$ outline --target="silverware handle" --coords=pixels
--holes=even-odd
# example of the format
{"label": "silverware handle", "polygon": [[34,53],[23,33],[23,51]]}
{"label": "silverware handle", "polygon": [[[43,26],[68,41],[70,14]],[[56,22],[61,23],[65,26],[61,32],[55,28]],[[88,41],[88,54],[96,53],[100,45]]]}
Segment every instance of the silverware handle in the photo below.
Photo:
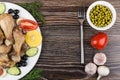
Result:
{"label": "silverware handle", "polygon": [[80,27],[81,31],[80,35],[81,33],[81,64],[84,64],[84,49],[83,36],[83,24],[82,22]]}

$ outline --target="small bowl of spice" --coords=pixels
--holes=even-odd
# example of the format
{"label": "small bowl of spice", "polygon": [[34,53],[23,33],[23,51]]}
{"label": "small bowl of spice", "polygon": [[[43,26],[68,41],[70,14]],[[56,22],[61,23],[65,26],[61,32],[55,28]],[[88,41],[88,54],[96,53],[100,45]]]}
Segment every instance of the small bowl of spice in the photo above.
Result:
{"label": "small bowl of spice", "polygon": [[116,20],[116,13],[115,9],[109,2],[103,1],[97,1],[93,3],[89,6],[89,7],[87,11],[86,17],[87,15],[87,20],[90,26],[95,29],[98,30],[106,30],[112,27],[114,24]]}

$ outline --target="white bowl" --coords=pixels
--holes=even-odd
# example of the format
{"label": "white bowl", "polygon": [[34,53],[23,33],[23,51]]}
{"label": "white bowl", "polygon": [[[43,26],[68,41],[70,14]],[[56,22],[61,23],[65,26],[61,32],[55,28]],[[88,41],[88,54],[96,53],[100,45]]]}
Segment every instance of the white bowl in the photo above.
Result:
{"label": "white bowl", "polygon": [[[104,1],[97,1],[93,3],[89,6],[89,7],[87,11],[86,17],[88,22],[91,27],[97,30],[106,30],[112,27],[114,24],[116,20],[116,11],[114,7],[108,2]],[[97,5],[99,4],[107,7],[111,10],[112,14],[112,20],[110,24],[106,26],[102,27],[98,27],[93,24],[90,19],[90,15],[89,15],[92,8],[96,6]]]}

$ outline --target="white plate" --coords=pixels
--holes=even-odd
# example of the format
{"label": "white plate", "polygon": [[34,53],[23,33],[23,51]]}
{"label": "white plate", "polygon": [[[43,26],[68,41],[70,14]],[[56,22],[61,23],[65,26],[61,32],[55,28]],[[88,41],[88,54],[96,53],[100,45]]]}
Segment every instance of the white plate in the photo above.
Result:
{"label": "white plate", "polygon": [[[38,55],[36,55],[33,57],[28,58],[27,63],[29,64],[25,67],[20,67],[21,71],[21,75],[17,76],[7,74],[4,78],[1,78],[0,76],[0,80],[18,80],[24,76],[31,71],[31,70],[35,65],[39,58],[41,52],[42,44],[39,46],[38,45],[39,50],[37,54]],[[8,9],[12,8],[10,9],[16,9],[20,10],[19,16],[24,18],[34,20],[35,22],[35,19],[33,17],[28,11],[21,7],[15,4],[7,2],[4,2],[6,6],[6,12],[4,13],[7,13]],[[41,33],[39,27],[37,30]]]}

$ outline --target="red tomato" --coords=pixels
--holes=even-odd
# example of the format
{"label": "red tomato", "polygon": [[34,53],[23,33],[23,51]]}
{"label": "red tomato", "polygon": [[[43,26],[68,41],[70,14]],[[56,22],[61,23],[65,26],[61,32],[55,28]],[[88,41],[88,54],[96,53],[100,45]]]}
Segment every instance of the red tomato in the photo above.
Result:
{"label": "red tomato", "polygon": [[100,50],[104,48],[105,48],[108,43],[108,38],[107,34],[103,33],[104,32],[100,32],[98,33],[92,37],[91,42],[92,47],[97,48],[95,49]]}
{"label": "red tomato", "polygon": [[0,69],[0,75],[4,74],[3,73],[3,69],[1,67]]}
{"label": "red tomato", "polygon": [[20,27],[24,30],[29,31],[34,30],[38,28],[38,25],[35,21],[27,19],[24,19],[20,20]]}

